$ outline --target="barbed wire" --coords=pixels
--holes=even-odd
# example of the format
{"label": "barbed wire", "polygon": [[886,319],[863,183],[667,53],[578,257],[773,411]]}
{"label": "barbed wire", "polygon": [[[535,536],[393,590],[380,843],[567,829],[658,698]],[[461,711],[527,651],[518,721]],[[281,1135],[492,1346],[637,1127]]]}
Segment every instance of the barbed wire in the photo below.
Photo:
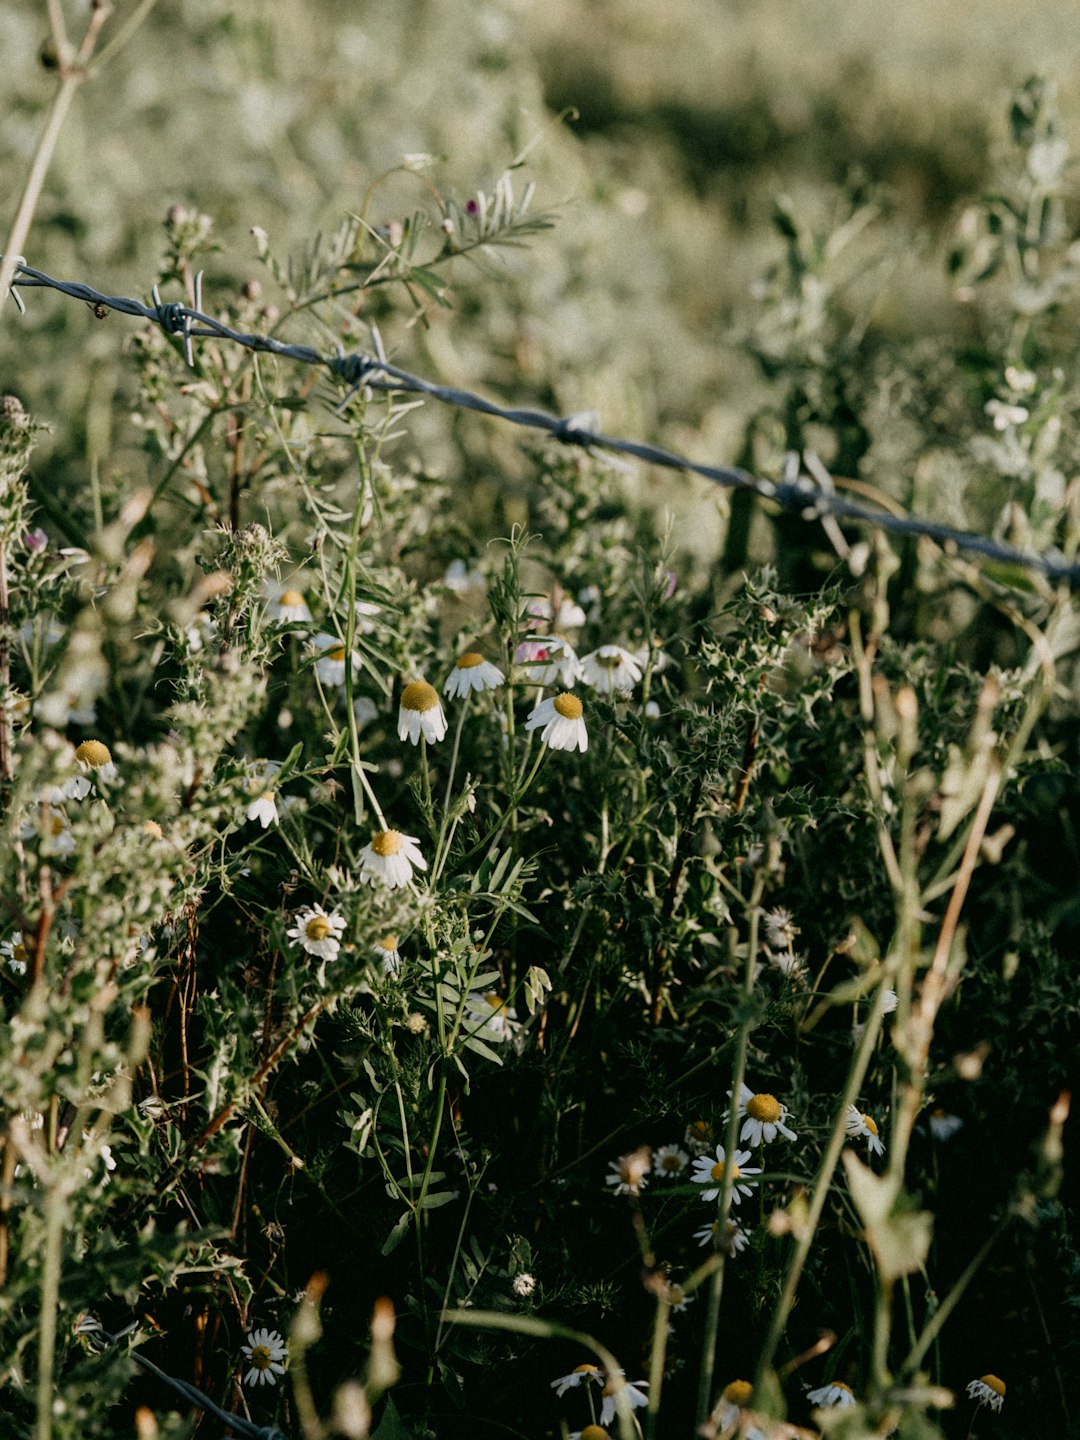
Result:
{"label": "barbed wire", "polygon": [[187,364],[193,366],[192,340],[202,338],[224,339],[254,351],[325,369],[349,388],[339,410],[362,388],[424,395],[452,407],[471,410],[525,428],[544,431],[563,444],[628,456],[656,466],[702,477],[725,488],[748,491],[809,522],[821,522],[843,555],[847,547],[836,521],[843,520],[865,523],[890,533],[928,538],[947,548],[970,552],[1001,564],[1034,572],[1080,587],[1080,565],[1058,552],[1040,553],[1024,550],[992,538],[911,515],[875,508],[838,494],[826,469],[814,455],[789,456],[780,482],[758,477],[738,467],[702,464],[655,444],[606,435],[597,429],[598,418],[590,412],[559,417],[539,409],[500,405],[471,391],[426,380],[390,363],[380,349],[377,355],[339,350],[330,356],[310,346],[283,342],[267,335],[240,332],[202,312],[202,271],[194,279],[194,307],[162,302],[155,284],[150,307],[135,299],[107,295],[79,282],[61,281],[33,268],[19,256],[11,292],[20,310],[25,309],[17,288],[46,287],[87,303],[100,315],[110,310],[149,320],[169,335],[181,337]]}
{"label": "barbed wire", "polygon": [[[147,1372],[155,1377],[187,1403],[199,1409],[225,1425],[243,1440],[286,1440],[277,1426],[261,1426],[244,1416],[220,1407],[199,1389],[188,1382],[169,1375],[133,1347],[127,1351],[128,1357]],[[125,1334],[135,1327],[130,1326],[116,1335],[110,1333],[93,1317],[87,1316],[76,1326],[76,1333],[84,1335],[92,1346],[98,1347],[100,1341],[115,1348]]]}

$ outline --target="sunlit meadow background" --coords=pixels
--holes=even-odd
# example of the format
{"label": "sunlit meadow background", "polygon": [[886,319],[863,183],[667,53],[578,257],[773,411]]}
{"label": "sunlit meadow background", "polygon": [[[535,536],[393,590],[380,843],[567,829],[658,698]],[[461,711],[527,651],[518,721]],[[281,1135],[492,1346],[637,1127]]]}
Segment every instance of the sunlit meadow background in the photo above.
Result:
{"label": "sunlit meadow background", "polygon": [[[1072,597],[1039,580],[851,529],[843,555],[823,530],[666,472],[616,468],[435,405],[396,409],[293,367],[203,345],[194,375],[160,334],[40,289],[0,317],[0,387],[29,413],[5,411],[1,537],[8,590],[0,1063],[5,1121],[0,1197],[0,1434],[91,1437],[220,1434],[127,1359],[127,1348],[286,1436],[555,1436],[585,1429],[601,1385],[551,1386],[605,1349],[662,1404],[631,1422],[662,1438],[739,1423],[715,1403],[733,1378],[758,1379],[760,1408],[816,1433],[916,1436],[1080,1434],[1079,1266],[1064,1094],[1078,1067],[1077,624]],[[1080,35],[1067,6],[1045,4],[638,2],[181,3],[160,5],[74,98],[25,249],[29,265],[113,294],[178,299],[203,267],[205,307],[237,326],[320,347],[372,348],[372,325],[394,362],[429,378],[561,413],[597,411],[603,429],[778,477],[788,451],[812,448],[849,492],[1030,547],[1075,550],[1080,524],[1076,364]],[[747,1162],[767,1177],[734,1211],[751,1242],[712,1273],[697,1232],[717,1215],[686,1168],[617,1195],[610,1167],[642,1146],[693,1152],[692,1123],[721,1143],[735,1071],[788,1107],[790,1129]],[[0,226],[10,223],[54,88],[45,6],[21,0],[0,10]],[[626,697],[577,678],[590,749],[546,753],[525,720],[546,689],[513,664],[520,644],[557,627],[582,655],[616,644],[642,657]],[[475,650],[513,683],[447,708],[446,738],[415,747],[396,733],[403,685],[444,679]],[[862,1132],[843,1147],[882,1174],[902,1141],[904,1192],[883,1197],[851,1161],[815,1185],[848,1085],[887,1148],[874,1158]],[[427,857],[413,889],[365,883],[376,805]],[[290,1342],[290,1375],[246,1387],[245,1337],[264,1327]],[[911,1018],[937,954],[949,967],[925,1067]],[[316,905],[343,922],[328,959],[288,934]],[[510,183],[515,210],[479,249],[482,201]],[[783,1288],[817,1194],[824,1200],[793,1304]],[[1008,1386],[1000,1414],[967,1399],[967,1383],[989,1373]],[[345,676],[314,665],[319,633],[356,652]],[[88,738],[108,745],[117,774],[90,775],[74,752]],[[835,1380],[864,1403],[823,1413],[806,1396]],[[124,0],[101,35],[100,52],[138,7]],[[938,946],[952,896],[963,898],[953,943]],[[402,964],[390,975],[379,942],[395,935]],[[467,1329],[443,1312],[498,1312]]]}

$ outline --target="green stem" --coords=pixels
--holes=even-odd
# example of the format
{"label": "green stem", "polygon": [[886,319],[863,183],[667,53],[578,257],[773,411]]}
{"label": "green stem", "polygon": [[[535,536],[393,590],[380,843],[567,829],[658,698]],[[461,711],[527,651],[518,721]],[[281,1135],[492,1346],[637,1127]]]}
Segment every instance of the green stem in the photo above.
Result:
{"label": "green stem", "polygon": [[66,1207],[62,1193],[55,1186],[47,1194],[45,1200],[45,1235],[41,1277],[41,1311],[37,1397],[37,1421],[35,1440],[51,1440],[54,1393],[55,1354],[59,1292],[62,1268],[62,1247]]}

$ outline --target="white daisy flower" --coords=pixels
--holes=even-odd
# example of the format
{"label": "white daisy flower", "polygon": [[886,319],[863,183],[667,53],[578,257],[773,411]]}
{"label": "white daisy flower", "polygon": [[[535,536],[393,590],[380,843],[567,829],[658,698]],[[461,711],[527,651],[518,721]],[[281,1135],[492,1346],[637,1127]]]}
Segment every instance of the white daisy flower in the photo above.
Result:
{"label": "white daisy flower", "polygon": [[557,610],[553,606],[551,600],[544,598],[535,599],[529,602],[527,609],[529,627],[533,629],[548,628],[557,632],[579,628],[586,623],[586,616],[582,607],[564,595],[560,595]]}
{"label": "white daisy flower", "polygon": [[[774,1141],[778,1132],[793,1141],[798,1137],[789,1129],[784,1122],[788,1116],[787,1108],[768,1093],[755,1094],[744,1082],[740,1088],[738,1112],[741,1117],[745,1117],[739,1138],[756,1146]],[[732,1092],[727,1092],[730,1102]]]}
{"label": "white daisy flower", "polygon": [[1003,1405],[1006,1393],[1006,1385],[1000,1378],[992,1374],[987,1374],[978,1379],[971,1381],[966,1387],[969,1398],[978,1400],[980,1406],[985,1404],[995,1411],[1000,1411]]}
{"label": "white daisy flower", "polygon": [[740,1412],[749,1404],[752,1393],[752,1385],[745,1380],[737,1379],[726,1384],[712,1417],[718,1431],[722,1434],[736,1425],[740,1419]]}
{"label": "white daisy flower", "polygon": [[65,797],[81,800],[95,790],[97,781],[112,782],[118,778],[118,773],[107,745],[96,739],[89,739],[82,742],[75,750],[75,758],[83,772],[68,782],[63,788]]}
{"label": "white daisy flower", "polygon": [[[727,1166],[724,1147],[718,1144],[715,1149],[715,1156],[701,1155],[695,1159],[691,1178],[694,1182],[708,1186],[701,1198],[707,1202],[717,1199],[721,1195]],[[731,1199],[733,1204],[738,1204],[743,1196],[749,1198],[752,1194],[752,1189],[758,1182],[747,1177],[760,1176],[761,1168],[748,1168],[746,1163],[752,1158],[751,1152],[735,1150],[731,1168],[733,1181]]]}
{"label": "white daisy flower", "polygon": [[726,1226],[726,1243],[720,1237],[720,1228],[719,1221],[713,1221],[693,1233],[700,1246],[712,1245],[717,1250],[724,1249],[732,1257],[742,1252],[749,1245],[750,1239],[749,1233],[733,1221],[728,1220]]}
{"label": "white daisy flower", "polygon": [[482,1027],[481,1034],[500,1043],[510,1040],[514,1034],[521,1029],[521,1024],[516,1017],[516,1010],[508,1005],[498,994],[493,992],[482,995],[474,995],[469,997],[467,1008],[471,1019]]}
{"label": "white daisy flower", "polygon": [[813,1406],[822,1408],[851,1406],[856,1404],[855,1396],[849,1387],[841,1382],[833,1382],[817,1389],[807,1392],[807,1399]]}
{"label": "white daisy flower", "polygon": [[[309,645],[310,651],[316,658],[315,669],[320,680],[323,684],[337,687],[345,685],[346,663],[346,649],[343,643],[338,637],[322,632],[315,635]],[[361,664],[360,654],[354,649],[349,656],[353,673],[357,672]]]}
{"label": "white daisy flower", "polygon": [[241,1348],[244,1355],[250,1363],[250,1367],[244,1377],[244,1383],[249,1386],[264,1384],[277,1385],[276,1376],[285,1374],[285,1366],[282,1362],[287,1361],[288,1349],[282,1336],[276,1331],[260,1328],[247,1333],[247,1342]]}
{"label": "white daisy flower", "polygon": [[356,617],[358,633],[363,634],[375,633],[376,629],[375,618],[380,614],[383,607],[372,602],[359,600],[354,603],[354,613]]}
{"label": "white daisy flower", "polygon": [[561,1398],[569,1389],[576,1388],[593,1380],[602,1385],[604,1381],[602,1373],[598,1366],[590,1363],[582,1363],[567,1375],[558,1378],[550,1382],[551,1388],[555,1389],[557,1397]]}
{"label": "white daisy flower", "polygon": [[478,652],[468,651],[461,655],[444,684],[443,693],[452,698],[461,698],[473,691],[478,692],[496,688],[504,683],[505,677],[500,669],[483,658]]}
{"label": "white daisy flower", "polygon": [[374,834],[371,841],[360,853],[361,878],[372,884],[381,883],[392,889],[403,887],[411,882],[414,869],[427,870],[427,864],[418,847],[418,840],[395,830],[387,830]]}
{"label": "white daisy flower", "polygon": [[514,1295],[521,1299],[533,1294],[536,1288],[536,1279],[530,1272],[520,1272],[513,1278],[511,1287]]}
{"label": "white daisy flower", "polygon": [[679,1176],[689,1163],[689,1154],[676,1144],[668,1144],[658,1148],[654,1157],[654,1168],[659,1175],[669,1178],[673,1178]]}
{"label": "white daisy flower", "polygon": [[581,659],[580,664],[580,677],[601,695],[609,695],[615,692],[630,692],[641,679],[642,669],[634,655],[617,645],[604,645]]}
{"label": "white daisy flower", "polygon": [[850,1138],[865,1138],[868,1143],[868,1148],[871,1153],[883,1154],[885,1147],[879,1136],[878,1128],[873,1118],[860,1112],[857,1106],[853,1104],[848,1106],[845,1119],[845,1131]]}
{"label": "white daisy flower", "polygon": [[441,740],[446,735],[447,721],[435,688],[421,679],[407,684],[401,695],[398,720],[398,735],[401,740],[409,739],[413,745],[417,744],[422,734],[429,743]]}
{"label": "white daisy flower", "polygon": [[398,947],[398,935],[391,933],[378,940],[372,948],[372,952],[379,958],[386,973],[393,975],[397,973],[401,964],[401,958]]}
{"label": "white daisy flower", "polygon": [[928,1121],[931,1134],[934,1139],[941,1143],[947,1142],[963,1126],[963,1120],[959,1116],[946,1112],[943,1107],[936,1107],[931,1113]]}
{"label": "white daisy flower", "polygon": [[578,677],[579,663],[576,653],[566,640],[557,635],[530,639],[519,644],[515,652],[515,661],[520,667],[525,678],[542,686],[558,682],[564,686],[572,686]]}
{"label": "white daisy flower", "polygon": [[41,855],[57,858],[69,856],[76,849],[76,842],[66,815],[55,803],[46,803],[31,817],[23,821],[20,827],[20,835],[23,840],[39,839]]}
{"label": "white daisy flower", "polygon": [[688,1124],[684,1137],[684,1142],[693,1155],[698,1156],[704,1154],[711,1149],[715,1142],[715,1134],[714,1127],[708,1122],[701,1120],[696,1120]]}
{"label": "white daisy flower", "polygon": [[17,931],[0,943],[0,953],[10,971],[15,974],[22,975],[26,974],[28,966],[27,950],[21,933]]}
{"label": "white daisy flower", "polygon": [[579,750],[583,753],[588,749],[588,736],[583,714],[583,705],[574,695],[564,692],[539,703],[527,717],[525,728],[528,732],[543,726],[541,740],[554,750]]}
{"label": "white daisy flower", "polygon": [[337,957],[340,947],[340,940],[346,926],[346,918],[337,911],[327,914],[319,904],[310,907],[306,907],[297,913],[292,926],[286,933],[288,938],[292,940],[308,953],[325,960],[332,960]]}
{"label": "white daisy flower", "polygon": [[272,824],[278,824],[279,818],[276,801],[276,793],[272,791],[265,791],[251,801],[246,810],[246,817],[249,822],[258,820],[264,830]]}
{"label": "white daisy flower", "polygon": [[633,1382],[626,1381],[622,1370],[618,1370],[605,1382],[600,1417],[601,1426],[611,1425],[616,1415],[616,1394],[621,1391],[631,1409],[643,1407],[648,1404],[648,1397],[644,1394],[643,1387],[647,1387],[648,1382],[643,1381]]}
{"label": "white daisy flower", "polygon": [[612,1193],[617,1196],[625,1194],[638,1195],[647,1184],[647,1176],[651,1169],[652,1156],[649,1147],[643,1146],[630,1153],[620,1156],[617,1160],[610,1162],[610,1172],[604,1181],[606,1185],[615,1187]]}
{"label": "white daisy flower", "polygon": [[307,625],[312,622],[313,616],[302,591],[293,584],[267,584],[268,603],[266,609],[267,618],[273,623],[284,625]]}

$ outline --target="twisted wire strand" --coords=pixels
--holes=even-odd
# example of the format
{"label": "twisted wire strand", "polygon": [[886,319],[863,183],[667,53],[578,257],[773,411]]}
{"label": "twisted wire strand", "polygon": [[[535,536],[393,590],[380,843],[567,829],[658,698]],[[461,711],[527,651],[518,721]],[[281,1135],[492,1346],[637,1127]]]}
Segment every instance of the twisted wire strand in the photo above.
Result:
{"label": "twisted wire strand", "polygon": [[[275,1427],[257,1425],[246,1417],[222,1408],[196,1387],[186,1381],[170,1376],[136,1349],[131,1349],[127,1352],[130,1359],[169,1388],[188,1404],[194,1406],[227,1426],[244,1440],[285,1440],[282,1432]],[[82,1329],[93,1341],[99,1338],[115,1348],[125,1332],[114,1336],[97,1323],[92,1322]]]}
{"label": "twisted wire strand", "polygon": [[670,450],[649,443],[607,435],[596,429],[596,416],[581,414],[559,417],[535,408],[503,406],[471,391],[426,380],[390,363],[383,356],[341,351],[330,356],[310,346],[283,342],[266,335],[239,332],[201,311],[201,271],[196,278],[196,307],[161,302],[155,285],[151,307],[131,298],[108,296],[83,283],[58,280],[25,264],[20,256],[12,287],[46,287],[93,305],[147,320],[183,340],[186,361],[191,366],[193,338],[223,339],[257,352],[324,368],[350,388],[339,409],[361,388],[424,395],[452,407],[471,410],[520,427],[544,431],[563,444],[628,456],[656,466],[701,477],[726,488],[747,490],[812,523],[832,518],[865,523],[891,533],[928,538],[946,547],[977,554],[997,563],[1030,571],[1075,587],[1080,586],[1080,562],[1071,561],[1059,552],[1036,553],[995,539],[912,515],[898,515],[839,495],[824,479],[820,465],[808,465],[820,478],[813,479],[789,468],[780,482],[761,478],[737,467],[699,463]]}

